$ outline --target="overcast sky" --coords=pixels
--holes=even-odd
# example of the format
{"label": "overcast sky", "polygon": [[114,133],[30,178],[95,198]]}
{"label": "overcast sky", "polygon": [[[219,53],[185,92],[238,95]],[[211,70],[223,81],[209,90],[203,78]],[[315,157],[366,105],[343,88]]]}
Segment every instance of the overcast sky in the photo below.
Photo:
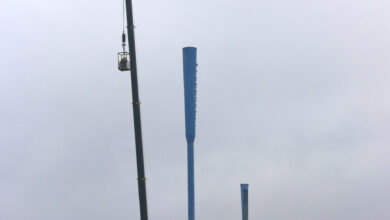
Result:
{"label": "overcast sky", "polygon": [[[139,84],[140,91],[149,216],[153,220],[182,220],[187,218],[186,145],[184,131],[184,102],[182,68],[182,46],[198,47],[198,97],[197,134],[195,146],[196,219],[237,220],[241,218],[240,183],[249,183],[249,218],[259,220],[388,220],[390,199],[390,98],[390,3],[386,0],[195,0],[134,0]],[[129,73],[117,71],[117,52],[121,50],[122,1],[0,0],[0,220],[120,220],[139,219],[138,193]]]}

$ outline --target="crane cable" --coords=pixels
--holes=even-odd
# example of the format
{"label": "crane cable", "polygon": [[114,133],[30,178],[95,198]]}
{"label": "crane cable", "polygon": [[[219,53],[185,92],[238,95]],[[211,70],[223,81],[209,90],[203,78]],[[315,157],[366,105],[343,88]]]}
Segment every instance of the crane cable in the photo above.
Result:
{"label": "crane cable", "polygon": [[123,8],[122,6],[123,16],[123,32],[124,34],[125,26],[125,0],[123,0],[123,6],[122,4]]}
{"label": "crane cable", "polygon": [[123,22],[122,27],[123,25],[122,41],[123,52],[126,52],[126,48],[125,50],[126,45],[126,41],[125,28],[125,0],[123,0],[123,9],[122,7],[123,11],[122,9],[123,13]]}

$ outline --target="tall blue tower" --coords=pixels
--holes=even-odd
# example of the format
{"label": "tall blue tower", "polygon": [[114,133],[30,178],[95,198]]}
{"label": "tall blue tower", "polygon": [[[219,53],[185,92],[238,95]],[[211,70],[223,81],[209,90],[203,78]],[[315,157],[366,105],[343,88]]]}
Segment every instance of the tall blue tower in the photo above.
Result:
{"label": "tall blue tower", "polygon": [[248,220],[248,186],[250,185],[246,184],[241,184],[241,198],[242,214],[242,220]]}
{"label": "tall blue tower", "polygon": [[194,183],[194,148],[195,132],[196,110],[196,70],[197,64],[196,60],[197,50],[195,47],[184,47],[183,50],[183,69],[185,104],[185,125],[187,145],[187,158],[188,180],[188,220],[195,220],[195,206]]}

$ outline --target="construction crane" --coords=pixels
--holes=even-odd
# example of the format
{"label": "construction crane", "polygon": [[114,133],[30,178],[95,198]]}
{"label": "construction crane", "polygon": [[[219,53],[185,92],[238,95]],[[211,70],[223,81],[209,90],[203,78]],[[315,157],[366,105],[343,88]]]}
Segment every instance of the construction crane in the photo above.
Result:
{"label": "construction crane", "polygon": [[[123,0],[123,24],[122,43],[123,51],[118,53],[118,69],[121,71],[126,71],[130,70],[132,93],[133,116],[134,118],[135,145],[136,149],[137,171],[138,179],[137,177],[138,185],[139,198],[140,210],[140,220],[148,220],[147,202],[146,191],[146,180],[144,168],[143,146],[142,139],[141,119],[140,110],[140,105],[141,103],[139,99],[136,58],[136,53],[135,42],[133,18],[132,4],[132,0]],[[126,51],[126,38],[124,29],[125,23],[125,12],[126,10],[127,24],[127,29],[129,48],[129,52]]]}

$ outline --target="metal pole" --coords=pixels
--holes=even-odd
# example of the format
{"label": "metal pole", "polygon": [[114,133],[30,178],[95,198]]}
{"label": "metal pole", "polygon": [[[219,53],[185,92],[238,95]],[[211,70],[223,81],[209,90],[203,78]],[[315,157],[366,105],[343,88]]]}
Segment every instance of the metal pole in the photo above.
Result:
{"label": "metal pole", "polygon": [[133,20],[132,1],[130,0],[126,0],[127,27],[129,45],[130,63],[132,94],[132,99],[134,122],[135,140],[137,164],[138,184],[139,196],[140,210],[140,214],[141,220],[148,220],[147,204],[146,191],[146,187],[145,180],[146,182],[144,167],[143,149],[142,138],[141,120],[140,109],[140,104],[138,89],[137,69],[136,60],[136,51],[135,44],[134,27]]}
{"label": "metal pole", "polygon": [[194,176],[194,143],[189,142],[187,145],[187,161],[188,181],[188,220],[195,220],[195,195]]}
{"label": "metal pole", "polygon": [[250,185],[246,184],[241,184],[241,199],[242,215],[242,220],[248,220],[248,186]]}
{"label": "metal pole", "polygon": [[187,159],[188,181],[188,220],[195,220],[195,197],[194,174],[194,147],[195,133],[196,111],[196,83],[197,79],[196,72],[197,63],[196,59],[197,53],[197,49],[194,47],[184,47],[183,50],[183,73],[184,83],[185,105],[185,122],[187,145]]}

